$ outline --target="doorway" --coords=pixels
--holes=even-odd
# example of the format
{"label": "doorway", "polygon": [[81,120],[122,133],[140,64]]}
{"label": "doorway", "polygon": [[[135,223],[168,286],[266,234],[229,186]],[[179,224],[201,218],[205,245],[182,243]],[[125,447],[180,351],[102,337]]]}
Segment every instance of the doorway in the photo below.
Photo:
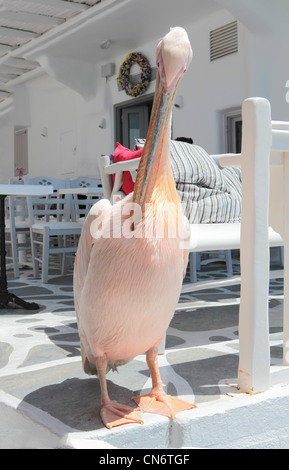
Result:
{"label": "doorway", "polygon": [[125,102],[115,106],[115,143],[118,142],[124,146],[132,150],[134,149],[135,139],[142,138],[146,138],[153,102],[153,94]]}
{"label": "doorway", "polygon": [[224,118],[225,140],[225,153],[241,153],[242,135],[242,113],[241,108],[233,108],[235,109],[226,110],[223,114]]}
{"label": "doorway", "polygon": [[23,174],[28,174],[28,132],[27,128],[19,128],[15,127],[14,132],[14,166],[15,176],[19,176],[19,170],[16,170],[16,168],[23,168]]}
{"label": "doorway", "polygon": [[227,144],[228,152],[231,153],[241,153],[242,133],[242,118],[241,114],[236,116],[227,118],[227,140],[228,138]]}

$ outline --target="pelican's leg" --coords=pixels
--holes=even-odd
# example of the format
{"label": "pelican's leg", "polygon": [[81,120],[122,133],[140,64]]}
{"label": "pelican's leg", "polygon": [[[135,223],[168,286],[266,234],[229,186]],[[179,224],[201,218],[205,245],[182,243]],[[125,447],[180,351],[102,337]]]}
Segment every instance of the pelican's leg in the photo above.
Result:
{"label": "pelican's leg", "polygon": [[107,389],[106,373],[107,367],[107,359],[103,356],[96,359],[96,366],[100,383],[101,391],[101,407],[100,414],[103,422],[106,427],[110,429],[113,427],[119,426],[125,424],[138,422],[142,424],[144,422],[140,419],[141,413],[139,409],[135,409],[118,403],[118,402],[110,400]]}
{"label": "pelican's leg", "polygon": [[176,413],[194,408],[196,405],[189,403],[177,398],[175,398],[166,394],[163,388],[162,382],[158,365],[158,350],[156,346],[147,351],[146,356],[148,366],[151,374],[152,382],[152,389],[149,394],[133,398],[134,400],[143,411],[147,412],[160,414],[173,419]]}

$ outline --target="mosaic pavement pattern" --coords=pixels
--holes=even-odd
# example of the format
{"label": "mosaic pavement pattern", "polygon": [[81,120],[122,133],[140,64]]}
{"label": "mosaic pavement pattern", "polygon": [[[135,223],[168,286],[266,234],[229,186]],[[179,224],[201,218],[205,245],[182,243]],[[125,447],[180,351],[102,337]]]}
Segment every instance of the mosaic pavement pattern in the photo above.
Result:
{"label": "mosaic pavement pattern", "polygon": [[[24,311],[17,307],[0,311],[0,399],[8,403],[10,399],[20,409],[27,405],[47,414],[64,428],[76,431],[89,431],[103,428],[98,412],[100,393],[98,379],[84,374],[81,364],[79,339],[74,309],[72,275],[51,277],[47,285],[42,284],[40,280],[34,279],[30,270],[22,270],[21,279],[9,280],[9,290],[26,300],[36,302],[41,306],[40,310],[33,312]],[[179,306],[167,332],[166,351],[164,355],[159,356],[160,372],[168,394],[177,395],[202,406],[219,399],[227,391],[223,385],[230,382],[230,378],[237,378],[238,362],[238,316],[240,289],[238,285],[227,288],[208,290],[181,296]],[[131,405],[131,397],[136,394],[148,392],[151,383],[144,355],[140,355],[127,365],[119,369],[119,373],[109,372],[107,376],[110,397]],[[271,280],[270,291],[270,322],[271,356],[272,364],[282,357],[282,323],[283,279]],[[202,272],[202,279],[227,276],[221,265],[213,270]]]}

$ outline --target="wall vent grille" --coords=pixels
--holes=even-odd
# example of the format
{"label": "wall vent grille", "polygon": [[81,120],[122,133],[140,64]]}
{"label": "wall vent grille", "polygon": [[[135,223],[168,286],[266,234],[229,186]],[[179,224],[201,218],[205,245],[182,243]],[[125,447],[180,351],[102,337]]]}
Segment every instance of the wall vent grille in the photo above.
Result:
{"label": "wall vent grille", "polygon": [[214,30],[210,31],[210,60],[211,62],[222,57],[238,52],[238,25],[236,20],[224,26],[218,28]]}

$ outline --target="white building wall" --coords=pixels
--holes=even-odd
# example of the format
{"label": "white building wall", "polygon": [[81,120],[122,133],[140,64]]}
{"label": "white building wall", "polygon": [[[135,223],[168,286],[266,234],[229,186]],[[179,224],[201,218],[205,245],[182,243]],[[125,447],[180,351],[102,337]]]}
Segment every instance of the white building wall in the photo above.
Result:
{"label": "white building wall", "polygon": [[184,136],[193,138],[195,144],[202,146],[210,153],[216,153],[223,151],[221,134],[222,126],[221,112],[229,108],[240,107],[243,100],[248,95],[246,76],[247,69],[246,62],[246,48],[245,37],[246,33],[242,25],[238,24],[239,36],[239,52],[214,61],[210,63],[210,53],[209,34],[211,30],[227,24],[235,20],[228,12],[222,11],[192,26],[188,31],[194,54],[192,62],[179,87],[178,94],[182,95],[184,104],[183,109],[174,109],[173,124],[173,137]]}
{"label": "white building wall", "polygon": [[[114,152],[114,105],[131,99],[123,91],[118,91],[117,76],[120,65],[131,49],[123,51],[123,55],[109,59],[116,64],[116,75],[107,80],[100,77],[101,64],[89,69],[95,74],[95,80],[97,84],[95,98],[86,101],[80,94],[63,84],[63,70],[61,70],[61,83],[45,74],[17,87],[14,97],[14,108],[9,117],[8,123],[0,117],[0,148],[1,182],[7,182],[7,178],[13,175],[13,141],[14,125],[28,127],[29,171],[30,176],[38,175],[65,176],[73,177],[80,176],[99,177],[96,156],[100,154],[109,154]],[[239,52],[210,63],[209,44],[209,32],[234,20],[233,16],[224,9],[187,28],[194,53],[193,60],[179,87],[177,94],[183,97],[183,107],[173,109],[173,138],[180,136],[192,137],[195,143],[202,146],[210,153],[224,152],[224,144],[222,122],[222,112],[230,108],[241,107],[242,101],[249,96],[263,96],[271,100],[274,119],[288,119],[289,105],[286,101],[286,83],[289,78],[288,65],[289,53],[286,48],[287,31],[278,34],[262,35],[255,35],[239,22]],[[146,55],[153,67],[155,64],[156,41],[144,45],[139,51]],[[149,84],[146,94],[153,93],[155,85],[154,81]],[[106,123],[105,128],[98,128],[103,117]]]}
{"label": "white building wall", "polygon": [[285,30],[281,29],[273,34],[261,35],[250,35],[250,46],[248,49],[248,55],[250,59],[250,87],[249,91],[251,96],[259,96],[267,98],[271,104],[273,120],[289,120],[289,103],[286,99],[286,84],[289,79],[289,31],[288,26]]}
{"label": "white building wall", "polygon": [[43,175],[63,177],[76,175],[78,121],[75,103],[76,93],[65,87],[49,77],[45,75],[26,84],[29,95],[30,114],[31,118],[31,124],[28,129],[29,176]]}
{"label": "white building wall", "polygon": [[[231,107],[240,106],[246,96],[246,66],[245,31],[241,24],[239,30],[239,53],[219,60],[214,63],[210,63],[209,48],[209,31],[234,20],[232,16],[224,10],[221,14],[213,15],[205,20],[187,29],[194,53],[193,60],[179,87],[178,94],[183,96],[184,107],[180,109],[174,108],[173,115],[173,137],[183,136],[192,137],[196,143],[204,147],[210,152],[216,153],[221,150],[221,139],[220,135],[221,123],[220,111]],[[124,51],[123,56],[112,59],[116,66],[116,75],[108,79],[101,79],[98,83],[98,89],[96,99],[87,103],[79,97],[78,106],[81,124],[79,148],[81,158],[85,164],[93,159],[96,152],[107,154],[113,153],[114,147],[114,123],[113,106],[131,99],[123,91],[119,91],[116,80],[119,68],[123,60],[130,51]],[[143,46],[140,51],[148,58],[153,67],[155,64],[156,41]],[[153,92],[155,87],[155,81],[152,81],[144,94],[149,94]],[[103,117],[106,122],[106,128],[100,130],[98,126]],[[98,72],[100,76],[101,63]]]}

